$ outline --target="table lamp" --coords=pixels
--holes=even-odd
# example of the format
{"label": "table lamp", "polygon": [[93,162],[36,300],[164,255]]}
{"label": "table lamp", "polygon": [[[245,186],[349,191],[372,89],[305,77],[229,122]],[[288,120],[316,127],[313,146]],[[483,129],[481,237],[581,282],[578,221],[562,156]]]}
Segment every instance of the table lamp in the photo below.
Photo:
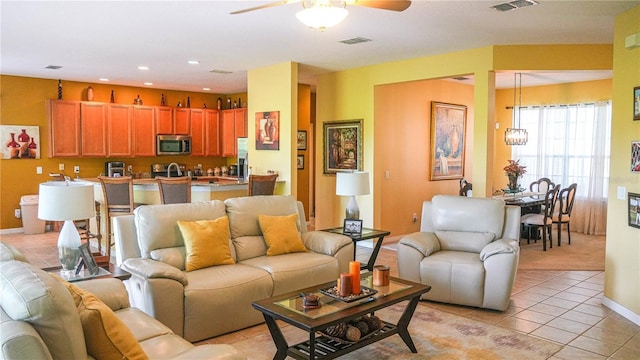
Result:
{"label": "table lamp", "polygon": [[345,196],[351,196],[347,205],[345,215],[346,219],[360,219],[359,208],[355,196],[360,195],[367,195],[370,193],[369,178],[368,172],[338,172],[336,179],[336,195]]}
{"label": "table lamp", "polygon": [[77,229],[73,221],[87,219],[91,218],[95,216],[94,194],[93,185],[87,184],[80,184],[67,181],[52,181],[39,184],[39,194],[38,217],[43,220],[58,221],[64,221],[64,224],[60,232],[57,243],[59,256],[64,275],[70,275],[75,269],[79,261],[81,240]]}

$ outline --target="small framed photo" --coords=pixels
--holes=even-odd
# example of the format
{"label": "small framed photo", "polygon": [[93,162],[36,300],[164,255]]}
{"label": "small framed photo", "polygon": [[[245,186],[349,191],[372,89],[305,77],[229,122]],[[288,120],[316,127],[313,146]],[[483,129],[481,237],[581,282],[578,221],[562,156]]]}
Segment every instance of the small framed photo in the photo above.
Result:
{"label": "small framed photo", "polygon": [[634,173],[640,173],[640,141],[632,141],[631,150],[631,172]]}
{"label": "small framed photo", "polygon": [[304,155],[297,155],[297,169],[299,170],[303,170],[304,168]]}
{"label": "small framed photo", "polygon": [[633,120],[640,120],[640,86],[634,88],[633,94],[634,98],[633,97],[634,111],[634,115]]}
{"label": "small framed photo", "polygon": [[361,235],[362,233],[362,220],[346,219],[345,218],[344,223],[343,232],[346,234],[352,234]]}
{"label": "small framed photo", "polygon": [[636,228],[640,228],[640,194],[628,192],[628,225]]}
{"label": "small framed photo", "polygon": [[297,150],[306,150],[307,148],[307,131],[301,130],[297,132]]}
{"label": "small framed photo", "polygon": [[99,271],[99,268],[91,252],[88,241],[79,246],[81,259],[80,263],[77,267],[76,272],[79,273],[83,266],[88,270],[91,275],[97,275]]}

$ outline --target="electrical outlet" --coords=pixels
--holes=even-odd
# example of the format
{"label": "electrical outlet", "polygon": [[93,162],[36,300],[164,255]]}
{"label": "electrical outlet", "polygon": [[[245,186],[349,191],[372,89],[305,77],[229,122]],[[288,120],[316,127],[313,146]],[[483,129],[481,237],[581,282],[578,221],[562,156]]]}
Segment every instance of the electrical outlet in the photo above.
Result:
{"label": "electrical outlet", "polygon": [[414,224],[415,223],[417,222],[417,214],[415,213],[413,213],[412,219]]}
{"label": "electrical outlet", "polygon": [[37,166],[39,167],[36,167],[36,174],[42,174],[43,172],[43,168],[41,166]]}
{"label": "electrical outlet", "polygon": [[80,171],[80,167],[76,165],[75,167],[74,165],[74,173],[78,174]]}
{"label": "electrical outlet", "polygon": [[14,212],[14,216],[19,219],[21,218],[21,209],[15,209]]}
{"label": "electrical outlet", "polygon": [[64,171],[65,167],[63,163],[60,163],[58,167],[59,171]]}

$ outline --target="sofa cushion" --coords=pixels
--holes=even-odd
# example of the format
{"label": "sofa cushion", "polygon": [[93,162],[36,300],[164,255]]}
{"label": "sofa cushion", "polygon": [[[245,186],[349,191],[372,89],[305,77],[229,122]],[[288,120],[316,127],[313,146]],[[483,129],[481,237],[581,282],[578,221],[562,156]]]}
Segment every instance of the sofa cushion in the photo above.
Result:
{"label": "sofa cushion", "polygon": [[504,226],[505,213],[504,209],[505,205],[503,201],[498,199],[476,198],[463,197],[457,196],[437,195],[432,198],[431,219],[435,231],[455,231],[466,232],[493,233],[494,238],[501,238]]}
{"label": "sofa cushion", "polygon": [[15,247],[9,244],[0,243],[0,262],[8,261],[12,260],[16,260],[24,262],[28,262],[25,256]]}
{"label": "sofa cushion", "polygon": [[423,295],[422,298],[436,301],[481,307],[483,304],[485,281],[485,275],[484,266],[480,259],[479,254],[459,251],[439,251],[423,259],[420,263],[420,278],[422,283],[431,285],[431,291]]}
{"label": "sofa cushion", "polygon": [[[227,214],[229,217],[231,238],[234,239],[244,236],[258,236],[263,235],[259,226],[258,215],[263,215],[280,216],[298,213],[298,208],[295,197],[288,195],[274,195],[272,196],[254,196],[230,198],[225,201]],[[300,224],[297,224],[299,232],[301,228]],[[299,222],[305,219],[298,219]],[[265,253],[256,255],[256,256],[263,255]]]}
{"label": "sofa cushion", "polygon": [[440,244],[441,250],[462,251],[480,253],[484,247],[495,239],[494,233],[490,232],[485,233],[477,232],[447,231],[436,231],[436,235]]}
{"label": "sofa cushion", "polygon": [[229,230],[228,217],[225,216],[214,220],[186,221],[179,221],[177,222],[185,243],[186,255],[185,271],[191,271],[215,265],[227,265],[236,263],[231,256],[229,245]]}
{"label": "sofa cushion", "polygon": [[38,331],[54,359],[86,359],[87,356],[81,322],[74,301],[64,285],[42,270],[28,263],[13,260],[2,263],[0,267],[0,285],[1,291],[0,302],[7,315],[14,320],[21,320],[29,323]]}
{"label": "sofa cushion", "polygon": [[259,222],[267,247],[266,255],[271,256],[297,252],[304,252],[308,251],[304,245],[301,238],[296,225],[298,216],[297,214],[290,214],[292,215],[280,216],[258,215]]}
{"label": "sofa cushion", "polygon": [[136,232],[142,258],[150,258],[152,251],[162,249],[184,247],[183,239],[178,227],[177,221],[213,220],[226,215],[224,202],[217,200],[193,203],[151,205],[143,205],[136,208],[134,212]]}
{"label": "sofa cushion", "polygon": [[82,324],[83,331],[85,336],[86,347],[89,354],[97,359],[115,360],[124,359],[148,359],[147,355],[143,351],[133,334],[125,325],[114,313],[111,309],[91,293],[75,286],[69,283],[64,283],[75,302]]}

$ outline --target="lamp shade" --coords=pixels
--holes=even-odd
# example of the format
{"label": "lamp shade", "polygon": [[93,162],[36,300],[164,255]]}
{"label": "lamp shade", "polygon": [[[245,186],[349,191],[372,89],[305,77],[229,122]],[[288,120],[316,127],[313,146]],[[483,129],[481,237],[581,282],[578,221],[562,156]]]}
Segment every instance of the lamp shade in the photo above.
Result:
{"label": "lamp shade", "polygon": [[369,172],[354,172],[350,173],[344,172],[338,172],[336,179],[336,195],[346,196],[367,195],[370,193],[369,176]]}
{"label": "lamp shade", "polygon": [[65,181],[53,181],[39,184],[39,191],[38,218],[45,220],[55,221],[78,220],[91,218],[95,216],[94,193],[93,185],[89,184],[82,184]]}

